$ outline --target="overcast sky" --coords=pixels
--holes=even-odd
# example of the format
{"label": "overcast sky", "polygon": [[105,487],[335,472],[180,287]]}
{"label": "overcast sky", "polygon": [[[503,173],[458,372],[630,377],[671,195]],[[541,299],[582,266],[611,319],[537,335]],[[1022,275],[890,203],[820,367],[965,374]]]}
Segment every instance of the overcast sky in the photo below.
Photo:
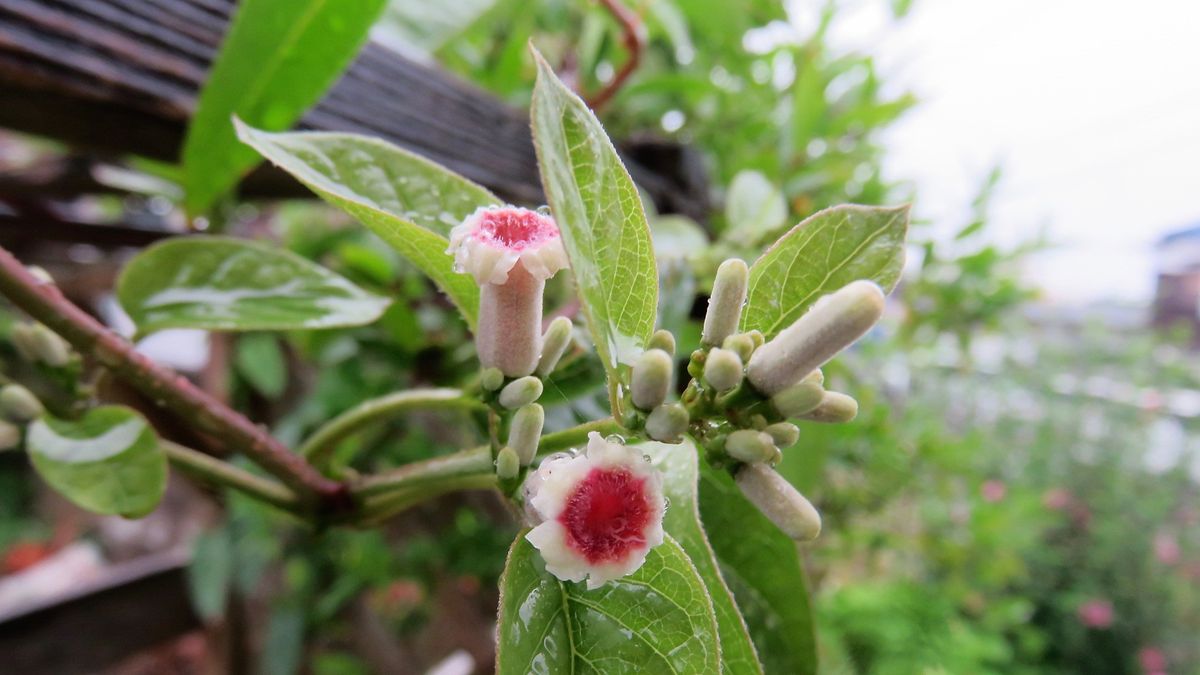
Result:
{"label": "overcast sky", "polygon": [[[1006,175],[996,199],[996,237],[1009,244],[1033,236],[1044,226],[1061,247],[1034,260],[1026,273],[1045,288],[1047,299],[1076,302],[1104,299],[1146,300],[1153,293],[1153,242],[1164,233],[1200,222],[1200,0],[1150,0],[1136,3],[1101,0],[916,0],[912,13],[899,24],[891,23],[883,1],[850,2],[834,33],[834,44],[876,54],[888,84],[913,90],[922,102],[887,134],[889,175],[915,179],[918,188],[917,215],[948,226],[963,222],[961,213],[991,165],[1001,161]],[[793,4],[795,23],[803,31],[809,19],[804,8],[821,4],[807,0]]]}

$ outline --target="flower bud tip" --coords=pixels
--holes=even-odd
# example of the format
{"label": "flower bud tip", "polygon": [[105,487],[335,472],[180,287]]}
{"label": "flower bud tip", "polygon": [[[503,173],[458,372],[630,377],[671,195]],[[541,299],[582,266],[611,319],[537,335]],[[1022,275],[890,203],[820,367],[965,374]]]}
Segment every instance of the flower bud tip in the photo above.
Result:
{"label": "flower bud tip", "polygon": [[520,470],[520,462],[516,451],[512,448],[506,446],[501,449],[498,454],[495,463],[497,476],[505,481],[514,478]]}
{"label": "flower bud tip", "polygon": [[746,300],[749,272],[746,263],[740,259],[732,258],[722,262],[717,271],[702,331],[702,343],[706,345],[720,345],[727,337],[735,332],[741,317],[742,307]]}
{"label": "flower bud tip", "polygon": [[516,409],[534,402],[543,394],[543,384],[539,378],[532,376],[525,376],[511,382],[502,389],[499,396],[499,401],[502,406],[509,409]]}
{"label": "flower bud tip", "polygon": [[771,403],[775,410],[785,417],[790,418],[799,416],[810,412],[819,406],[823,399],[825,392],[821,385],[811,381],[803,381],[790,387],[772,397]]}
{"label": "flower bud tip", "polygon": [[704,370],[704,380],[719,392],[725,392],[733,389],[740,384],[744,376],[742,359],[735,352],[720,348],[713,348],[708,354]]}
{"label": "flower bud tip", "polygon": [[858,403],[853,397],[839,392],[825,392],[818,406],[805,414],[797,415],[801,419],[811,421],[827,423],[842,423],[852,421],[857,416],[858,408]]}
{"label": "flower bud tip", "polygon": [[764,432],[748,429],[742,429],[730,433],[725,442],[725,451],[731,457],[741,462],[752,463],[769,462],[773,457],[776,450],[772,437]]}
{"label": "flower bud tip", "polygon": [[674,365],[672,357],[662,349],[651,349],[640,355],[633,366],[631,380],[631,392],[634,405],[641,410],[652,410],[664,402],[670,389]]}
{"label": "flower bud tip", "polygon": [[767,426],[764,430],[773,440],[775,445],[779,448],[788,448],[794,445],[798,441],[799,435],[799,429],[796,425],[785,422],[781,422]]}
{"label": "flower bud tip", "polygon": [[676,351],[676,341],[674,336],[669,330],[661,329],[654,332],[647,343],[647,349],[661,349],[673,357]]}
{"label": "flower bud tip", "polygon": [[748,500],[788,536],[797,541],[811,541],[819,535],[821,528],[821,517],[813,505],[773,469],[763,464],[747,464],[740,469],[735,477],[736,483]]}
{"label": "flower bud tip", "polygon": [[511,424],[508,437],[508,446],[516,452],[521,466],[528,466],[535,457],[544,423],[544,411],[541,405],[534,402],[518,409],[514,415]]}
{"label": "flower bud tip", "polygon": [[9,384],[0,389],[0,410],[7,419],[16,423],[26,423],[40,416],[44,411],[44,406],[28,388],[18,384]]}
{"label": "flower bud tip", "polygon": [[504,382],[504,373],[499,369],[494,367],[490,367],[482,370],[480,378],[480,384],[482,388],[488,391],[494,391],[500,389]]}
{"label": "flower bud tip", "polygon": [[689,414],[683,406],[677,403],[660,405],[649,414],[645,423],[646,433],[651,439],[662,442],[673,443],[678,442],[682,434],[686,431],[689,421]]}
{"label": "flower bud tip", "polygon": [[537,374],[544,377],[554,371],[570,344],[572,332],[572,324],[569,318],[561,316],[552,320],[542,339],[542,345],[540,357],[536,369]]}

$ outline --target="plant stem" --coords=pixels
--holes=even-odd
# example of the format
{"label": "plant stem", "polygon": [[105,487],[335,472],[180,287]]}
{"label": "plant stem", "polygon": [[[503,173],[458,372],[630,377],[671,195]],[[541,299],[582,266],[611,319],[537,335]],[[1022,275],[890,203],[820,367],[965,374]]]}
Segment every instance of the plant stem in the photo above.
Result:
{"label": "plant stem", "polygon": [[464,396],[463,392],[457,389],[441,388],[402,391],[366,401],[345,412],[324,424],[301,444],[297,452],[316,466],[323,466],[329,461],[329,455],[341,440],[372,423],[414,409],[483,409],[482,403]]}
{"label": "plant stem", "polygon": [[639,64],[646,45],[645,29],[639,15],[626,6],[619,0],[598,0],[610,12],[622,29],[622,41],[628,53],[627,60],[608,83],[598,92],[586,97],[586,102],[593,110],[597,110],[610,100],[620,89]]}
{"label": "plant stem", "polygon": [[172,411],[201,432],[220,438],[292,488],[303,502],[312,503],[323,510],[338,511],[353,506],[347,486],[322,475],[263,429],[170,369],[155,363],[137,351],[132,344],[106,328],[91,316],[65,298],[56,286],[39,281],[7,250],[0,248],[0,291],[14,304],[64,338],[79,352],[93,357],[117,376],[161,407]]}
{"label": "plant stem", "polygon": [[[490,445],[485,445],[407,465],[388,472],[367,477],[352,488],[353,495],[361,501],[385,495],[412,494],[415,488],[428,488],[440,491],[442,486],[464,479],[486,478],[494,485],[494,467]],[[621,429],[613,419],[606,418],[543,436],[539,444],[538,454],[545,454],[582,444],[590,432],[612,433]]]}
{"label": "plant stem", "polygon": [[170,462],[182,469],[203,479],[238,490],[261,501],[278,507],[291,513],[299,513],[301,505],[295,493],[283,484],[251,473],[231,464],[211,456],[167,440],[160,440],[159,443]]}

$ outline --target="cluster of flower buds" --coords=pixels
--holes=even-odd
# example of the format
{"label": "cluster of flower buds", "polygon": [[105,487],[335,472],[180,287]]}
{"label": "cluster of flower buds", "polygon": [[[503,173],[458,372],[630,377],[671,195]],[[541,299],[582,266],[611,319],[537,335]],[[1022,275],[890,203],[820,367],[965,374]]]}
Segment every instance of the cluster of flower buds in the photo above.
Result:
{"label": "cluster of flower buds", "polygon": [[731,461],[736,480],[744,495],[787,534],[799,540],[813,539],[820,532],[820,518],[814,506],[771,468],[782,458],[782,450],[796,444],[800,430],[787,420],[796,419],[823,422],[845,422],[857,415],[857,402],[845,394],[826,391],[820,367],[867,332],[882,316],[885,295],[875,283],[858,280],[819,300],[811,309],[768,342],[758,330],[736,333],[748,291],[748,269],[743,261],[733,259],[725,261],[718,269],[702,332],[702,349],[694,353],[688,369],[696,381],[685,394],[684,403],[705,413],[724,413],[729,425],[717,429],[707,440],[710,448]]}
{"label": "cluster of flower buds", "polygon": [[19,323],[12,329],[11,340],[14,347],[23,359],[32,363],[43,364],[51,368],[62,368],[70,364],[76,356],[69,344],[61,337],[42,324]]}
{"label": "cluster of flower buds", "polygon": [[30,390],[20,384],[9,384],[0,388],[0,450],[6,450],[19,446],[21,439],[21,428],[42,415],[45,411],[42,403]]}
{"label": "cluster of flower buds", "polygon": [[576,454],[563,453],[546,458],[526,481],[524,488],[526,511],[533,527],[525,536],[540,552],[549,572],[565,581],[587,581],[588,588],[596,588],[606,582],[632,573],[642,565],[649,551],[664,540],[663,521],[667,504],[663,492],[661,474],[639,453],[616,438],[605,439],[593,431],[583,452]]}
{"label": "cluster of flower buds", "polygon": [[660,330],[652,335],[645,352],[640,355],[632,367],[630,389],[630,397],[638,415],[644,415],[643,426],[647,435],[654,440],[670,443],[679,443],[690,422],[687,410],[678,403],[668,402],[668,396],[673,387],[675,340],[670,331]]}

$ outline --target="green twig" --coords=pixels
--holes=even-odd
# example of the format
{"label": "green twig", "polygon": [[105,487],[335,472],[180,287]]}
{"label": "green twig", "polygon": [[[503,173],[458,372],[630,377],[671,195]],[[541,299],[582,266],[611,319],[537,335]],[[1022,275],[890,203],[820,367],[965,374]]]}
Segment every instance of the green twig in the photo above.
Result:
{"label": "green twig", "polygon": [[341,440],[370,424],[415,409],[482,409],[484,404],[463,395],[462,390],[443,388],[439,389],[422,389],[402,391],[366,401],[336,417],[323,425],[300,445],[297,452],[317,466],[323,466],[329,461],[329,455]]}
{"label": "green twig", "polygon": [[253,474],[229,463],[170,441],[160,440],[159,444],[172,464],[205,480],[233,488],[261,501],[273,505],[291,513],[298,514],[302,512],[300,501],[295,493],[282,483]]}

